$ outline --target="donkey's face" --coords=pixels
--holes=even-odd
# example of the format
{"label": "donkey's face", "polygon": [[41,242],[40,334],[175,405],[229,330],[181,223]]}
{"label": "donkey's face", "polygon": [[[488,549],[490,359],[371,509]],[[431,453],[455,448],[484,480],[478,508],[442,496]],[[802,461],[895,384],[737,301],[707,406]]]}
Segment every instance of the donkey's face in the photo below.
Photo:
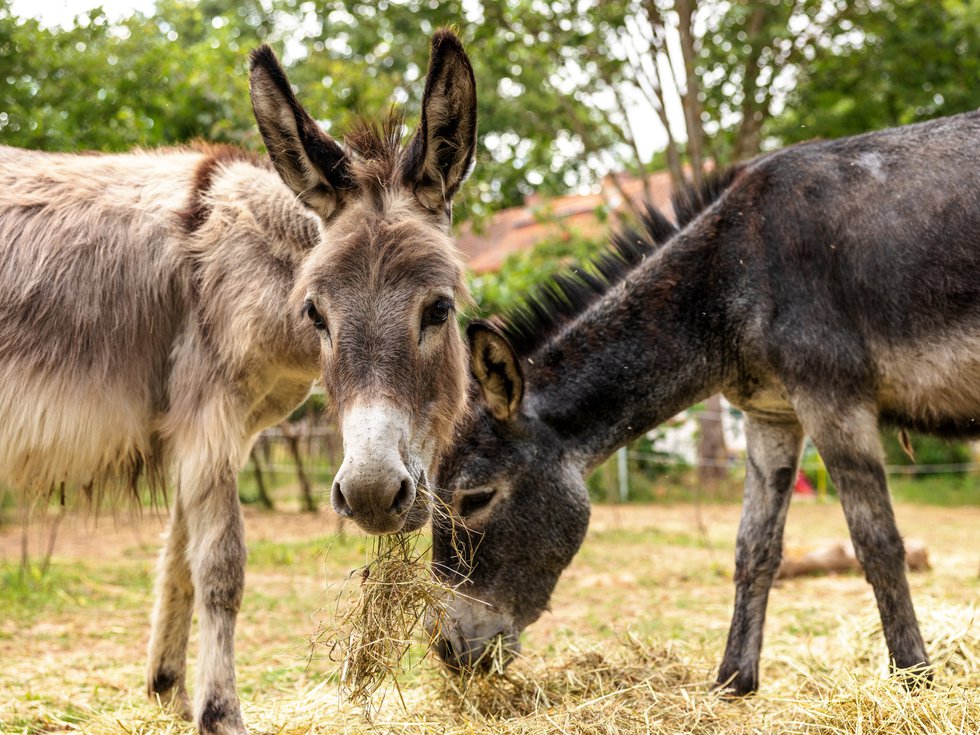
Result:
{"label": "donkey's face", "polygon": [[439,466],[438,481],[441,504],[433,522],[433,567],[436,577],[458,587],[460,593],[449,601],[446,614],[433,633],[437,652],[446,664],[459,670],[490,664],[487,652],[499,637],[508,658],[519,650],[518,635],[545,610],[558,578],[579,548],[588,526],[589,502],[581,467],[563,448],[560,437],[523,405],[523,379],[517,358],[504,337],[487,324],[475,324],[470,326],[471,366],[483,394]]}
{"label": "donkey's face", "polygon": [[456,307],[468,300],[462,264],[449,236],[452,198],[472,166],[476,141],[476,102],[473,72],[460,44],[452,34],[443,30],[434,36],[420,124],[408,145],[403,147],[401,120],[392,116],[381,126],[362,123],[346,137],[344,149],[321,130],[294,98],[282,70],[269,50],[254,54],[251,82],[254,111],[271,157],[283,180],[320,218],[321,244],[310,252],[296,287],[297,313],[320,338],[324,384],[342,429],[346,456],[333,484],[332,501],[336,511],[374,534],[416,529],[427,521],[432,501],[424,487],[465,406],[466,352],[455,323]]}

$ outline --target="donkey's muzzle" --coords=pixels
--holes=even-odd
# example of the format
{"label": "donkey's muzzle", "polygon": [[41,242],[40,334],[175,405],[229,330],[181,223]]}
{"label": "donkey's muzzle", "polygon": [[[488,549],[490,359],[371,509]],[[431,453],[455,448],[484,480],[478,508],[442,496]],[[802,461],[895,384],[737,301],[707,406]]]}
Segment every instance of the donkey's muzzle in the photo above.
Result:
{"label": "donkey's muzzle", "polygon": [[331,502],[336,512],[343,517],[354,520],[363,530],[375,534],[395,533],[402,529],[407,513],[416,501],[416,483],[402,466],[400,473],[395,467],[391,472],[378,471],[359,476],[354,473],[343,473],[343,466],[334,481],[331,496]]}
{"label": "donkey's muzzle", "polygon": [[455,672],[501,672],[520,652],[519,633],[507,616],[496,614],[490,607],[479,602],[466,599],[457,599],[441,620],[427,620],[432,646],[447,668]]}
{"label": "donkey's muzzle", "polygon": [[375,534],[395,533],[403,529],[408,515],[417,502],[417,479],[408,472],[404,458],[406,454],[410,429],[408,417],[401,411],[385,405],[359,405],[351,408],[343,418],[342,428],[345,450],[344,460],[334,480],[331,496],[333,507],[340,516],[354,520],[365,531]]}
{"label": "donkey's muzzle", "polygon": [[489,673],[502,671],[520,653],[520,642],[513,636],[502,631],[488,640],[469,640],[457,633],[438,637],[434,640],[433,645],[439,657],[448,669],[456,673],[469,672]]}

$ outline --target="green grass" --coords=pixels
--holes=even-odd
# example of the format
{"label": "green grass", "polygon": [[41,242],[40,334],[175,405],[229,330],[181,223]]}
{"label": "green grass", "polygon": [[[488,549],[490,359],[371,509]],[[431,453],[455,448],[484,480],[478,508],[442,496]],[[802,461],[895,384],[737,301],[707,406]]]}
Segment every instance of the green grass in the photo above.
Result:
{"label": "green grass", "polygon": [[898,502],[950,507],[955,506],[980,506],[980,475],[970,474],[961,474],[957,475],[926,475],[918,477],[893,476],[888,479],[893,497]]}
{"label": "green grass", "polygon": [[92,566],[84,563],[58,560],[43,575],[37,567],[25,571],[18,563],[0,562],[0,607],[6,620],[20,624],[30,624],[46,615],[59,615],[93,609],[99,609],[107,605],[133,607],[146,604],[152,583],[152,570],[148,565],[134,563]]}

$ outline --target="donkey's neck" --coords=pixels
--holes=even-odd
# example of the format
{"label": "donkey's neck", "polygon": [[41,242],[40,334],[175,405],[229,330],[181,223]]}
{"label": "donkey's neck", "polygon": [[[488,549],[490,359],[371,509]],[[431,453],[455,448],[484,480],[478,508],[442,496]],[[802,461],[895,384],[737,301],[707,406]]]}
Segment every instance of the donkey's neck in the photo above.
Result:
{"label": "donkey's neck", "polygon": [[712,239],[687,230],[632,272],[624,281],[525,361],[530,409],[557,432],[568,451],[580,456],[584,466],[595,467],[620,447],[693,404],[719,391],[724,381],[723,364],[725,324],[723,282],[715,276]]}

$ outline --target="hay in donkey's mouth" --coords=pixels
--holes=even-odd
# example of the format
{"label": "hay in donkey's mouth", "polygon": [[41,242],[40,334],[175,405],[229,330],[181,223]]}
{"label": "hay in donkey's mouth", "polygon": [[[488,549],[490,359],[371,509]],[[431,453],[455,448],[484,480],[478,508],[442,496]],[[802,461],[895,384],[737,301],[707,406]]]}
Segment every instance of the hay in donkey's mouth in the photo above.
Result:
{"label": "hay in donkey's mouth", "polygon": [[425,632],[425,620],[430,619],[437,628],[452,590],[432,577],[427,559],[429,547],[420,542],[421,532],[376,537],[373,546],[373,557],[367,565],[351,573],[350,578],[360,580],[351,605],[345,610],[340,610],[331,630],[319,632],[313,643],[327,646],[331,659],[340,665],[340,692],[347,700],[357,705],[368,706],[374,694],[387,682],[392,683],[401,696],[397,676],[405,664],[418,634],[423,634],[424,643],[430,642]]}

